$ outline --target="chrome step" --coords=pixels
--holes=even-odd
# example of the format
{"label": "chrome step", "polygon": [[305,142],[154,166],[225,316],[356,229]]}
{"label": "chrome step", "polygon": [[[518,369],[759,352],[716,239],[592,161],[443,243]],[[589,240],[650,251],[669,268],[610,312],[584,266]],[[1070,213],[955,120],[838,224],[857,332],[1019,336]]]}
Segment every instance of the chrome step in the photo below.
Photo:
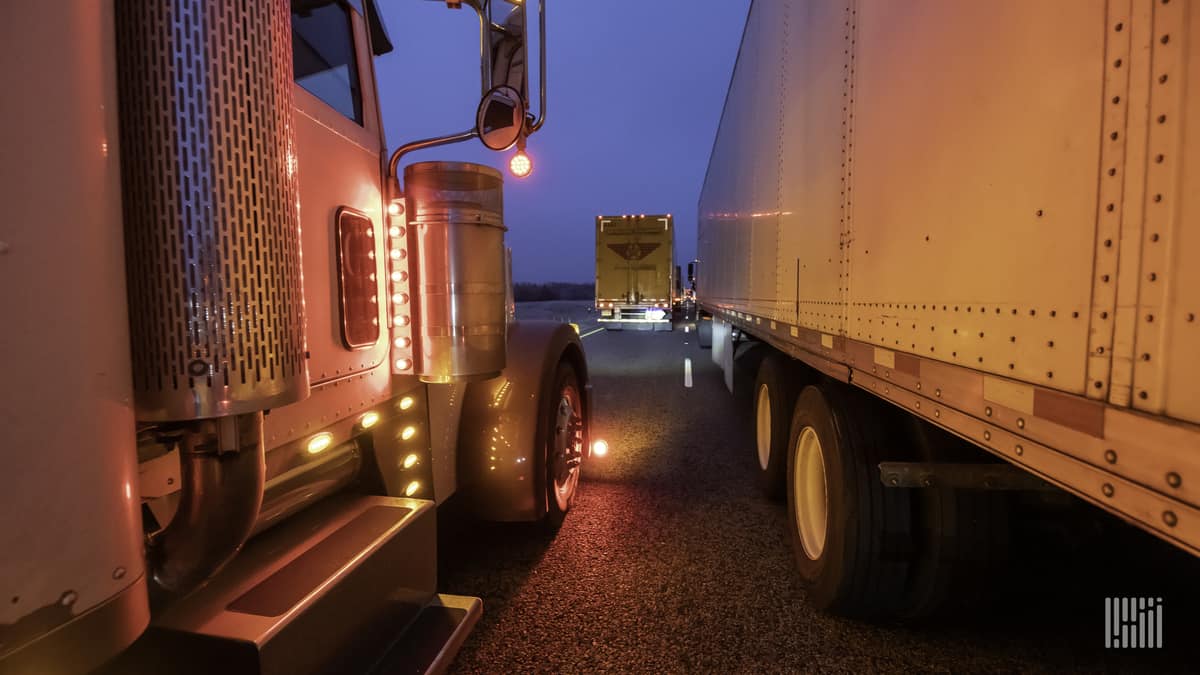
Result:
{"label": "chrome step", "polygon": [[[340,497],[320,503],[251,540],[230,564],[203,587],[156,613],[146,634],[105,671],[115,673],[204,673],[270,675],[313,673],[435,672],[446,667],[480,613],[478,599],[436,595],[436,511],[432,501],[379,497]],[[393,670],[378,670],[386,662]]]}

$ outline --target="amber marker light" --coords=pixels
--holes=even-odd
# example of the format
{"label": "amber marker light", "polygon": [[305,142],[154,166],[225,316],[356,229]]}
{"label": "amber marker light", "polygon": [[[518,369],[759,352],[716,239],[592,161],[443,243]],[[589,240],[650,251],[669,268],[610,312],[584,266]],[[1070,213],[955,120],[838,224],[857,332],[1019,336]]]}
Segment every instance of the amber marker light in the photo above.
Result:
{"label": "amber marker light", "polygon": [[414,453],[406,456],[403,461],[402,465],[404,469],[410,469],[418,463],[419,457]]}
{"label": "amber marker light", "polygon": [[414,495],[420,490],[421,486],[420,481],[412,481],[406,486],[405,491],[405,496],[410,497]]}
{"label": "amber marker light", "polygon": [[379,413],[372,411],[370,411],[361,416],[359,423],[363,429],[368,429],[376,425],[380,419]]}
{"label": "amber marker light", "polygon": [[510,159],[509,166],[510,171],[516,178],[523,178],[528,176],[532,171],[533,166],[531,158],[521,149]]}
{"label": "amber marker light", "polygon": [[411,408],[415,405],[415,399],[411,396],[404,396],[401,400],[399,406],[401,410],[407,410]]}
{"label": "amber marker light", "polygon": [[604,457],[608,452],[609,448],[608,443],[604,440],[600,439],[593,442],[592,447],[592,454],[597,457]]}
{"label": "amber marker light", "polygon": [[388,215],[394,217],[402,215],[404,210],[401,200],[392,200],[388,206]]}
{"label": "amber marker light", "polygon": [[309,454],[317,454],[325,450],[331,446],[333,442],[333,437],[331,433],[327,432],[323,432],[311,438],[308,442],[306,447]]}
{"label": "amber marker light", "polygon": [[401,435],[401,439],[406,441],[411,439],[415,436],[416,432],[415,427],[411,426],[407,426],[402,430]]}

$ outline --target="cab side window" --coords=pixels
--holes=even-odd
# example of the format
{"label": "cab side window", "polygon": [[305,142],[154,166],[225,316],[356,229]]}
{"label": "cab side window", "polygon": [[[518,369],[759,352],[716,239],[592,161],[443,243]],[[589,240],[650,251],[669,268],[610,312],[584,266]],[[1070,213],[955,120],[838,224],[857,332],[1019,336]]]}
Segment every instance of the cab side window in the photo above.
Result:
{"label": "cab side window", "polygon": [[363,124],[361,89],[349,9],[338,1],[318,2],[311,0],[295,0],[292,4],[292,30],[294,75],[296,83],[356,123]]}

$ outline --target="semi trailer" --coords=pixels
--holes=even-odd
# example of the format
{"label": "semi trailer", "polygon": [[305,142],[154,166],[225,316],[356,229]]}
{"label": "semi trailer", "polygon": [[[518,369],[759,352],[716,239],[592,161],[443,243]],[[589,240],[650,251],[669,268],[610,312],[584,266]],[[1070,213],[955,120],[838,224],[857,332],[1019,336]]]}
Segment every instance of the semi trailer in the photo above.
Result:
{"label": "semi trailer", "polygon": [[1200,554],[1200,266],[1200,14],[1192,3],[1161,0],[1056,3],[852,0],[752,2],[699,201],[697,294],[703,316],[698,329],[733,389],[734,357],[753,344],[761,357],[754,386],[755,463],[767,494],[786,495],[796,565],[815,606],[843,614],[912,616],[933,612],[965,585],[990,583],[981,571],[1003,552],[1011,503],[1032,491],[1065,491],[1192,554]]}
{"label": "semi trailer", "polygon": [[671,214],[655,215],[596,216],[596,261],[595,300],[600,323],[610,329],[631,328],[657,330],[671,330],[677,272],[674,262],[674,221]]}
{"label": "semi trailer", "polygon": [[589,433],[588,371],[581,342],[566,324],[510,320],[502,174],[486,166],[457,162],[400,163],[407,152],[478,137],[495,150],[519,146],[545,122],[545,50],[537,115],[527,113],[526,11],[545,41],[544,3],[450,2],[480,15],[481,102],[475,129],[386,149],[378,89],[404,85],[416,97],[401,114],[425,108],[420,82],[377,83],[373,59],[393,49],[375,0],[75,0],[0,7],[0,83],[10,95],[0,110],[0,186],[8,212],[0,226],[0,332],[3,378],[0,402],[0,673],[77,673],[109,663],[110,672],[427,672],[445,668],[481,611],[479,599],[438,593],[436,509],[452,496],[483,519],[544,521],[553,530],[572,506]]}

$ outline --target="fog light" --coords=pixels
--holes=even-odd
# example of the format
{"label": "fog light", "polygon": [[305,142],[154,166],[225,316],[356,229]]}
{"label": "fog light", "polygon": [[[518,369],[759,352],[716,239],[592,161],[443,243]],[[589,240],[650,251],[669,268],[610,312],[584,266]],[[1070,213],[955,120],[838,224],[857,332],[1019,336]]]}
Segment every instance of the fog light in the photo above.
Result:
{"label": "fog light", "polygon": [[609,449],[606,441],[601,439],[593,442],[592,447],[592,455],[598,457],[602,457],[606,455]]}

